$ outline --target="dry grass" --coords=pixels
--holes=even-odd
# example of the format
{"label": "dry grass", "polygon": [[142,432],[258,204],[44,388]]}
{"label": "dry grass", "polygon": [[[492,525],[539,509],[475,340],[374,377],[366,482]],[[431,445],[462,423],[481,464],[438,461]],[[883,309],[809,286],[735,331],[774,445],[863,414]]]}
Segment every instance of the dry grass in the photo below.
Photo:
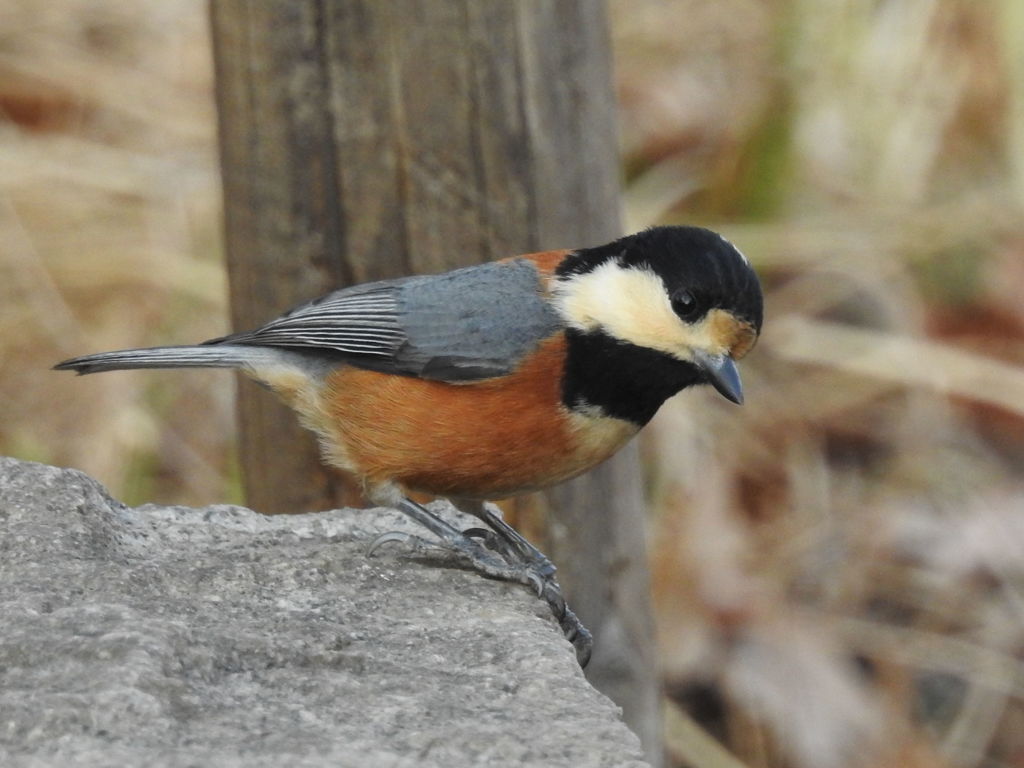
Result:
{"label": "dry grass", "polygon": [[662,411],[646,444],[658,500],[653,559],[663,662],[671,699],[668,745],[677,758],[699,766],[728,765],[727,759],[695,748],[694,719],[748,766],[946,765],[1023,766],[1024,514],[1024,333],[1020,155],[1024,48],[1019,4],[908,0],[881,4],[848,0],[766,4],[730,0],[720,3],[615,3],[631,179],[626,195],[633,227],[656,219],[714,221],[755,260],[769,287],[765,337],[744,367],[749,406],[737,412],[703,394],[677,399]]}
{"label": "dry grass", "polygon": [[[651,552],[664,673],[671,704],[665,732],[674,760],[696,766],[1024,766],[1024,223],[1024,5],[1017,0],[786,0],[612,0],[630,228],[658,221],[693,221],[720,228],[754,260],[768,287],[766,335],[743,367],[749,405],[737,410],[711,393],[691,393],[668,404],[644,439],[655,509]],[[230,379],[215,373],[72,380],[45,370],[60,357],[88,350],[205,338],[225,328],[210,63],[202,1],[61,0],[46,4],[0,0],[0,360],[0,451],[89,470],[126,500],[203,503],[232,497]]]}
{"label": "dry grass", "polygon": [[174,382],[130,374],[102,381],[76,380],[47,371],[54,361],[82,351],[204,338],[224,330],[226,287],[220,260],[219,200],[210,56],[203,4],[190,0],[138,4],[108,0],[63,0],[55,4],[5,0],[0,7],[0,211],[0,268],[5,279],[0,284],[3,376],[0,380],[0,443],[6,453],[83,468],[129,499],[159,498],[166,501],[223,498],[231,437],[230,378],[185,374]]}

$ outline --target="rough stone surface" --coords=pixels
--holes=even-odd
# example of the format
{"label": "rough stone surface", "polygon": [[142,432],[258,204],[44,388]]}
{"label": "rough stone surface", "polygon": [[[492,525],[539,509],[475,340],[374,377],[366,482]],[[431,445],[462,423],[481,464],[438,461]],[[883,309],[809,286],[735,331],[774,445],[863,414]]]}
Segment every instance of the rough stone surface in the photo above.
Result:
{"label": "rough stone surface", "polygon": [[238,506],[125,508],[81,472],[0,458],[0,764],[7,766],[326,766],[370,768],[417,766],[643,766],[638,740],[621,722],[617,708],[585,682],[569,645],[527,590],[435,564],[403,559],[392,550],[367,559],[364,548],[374,535],[385,530],[413,530],[396,512],[358,509],[270,519]]}

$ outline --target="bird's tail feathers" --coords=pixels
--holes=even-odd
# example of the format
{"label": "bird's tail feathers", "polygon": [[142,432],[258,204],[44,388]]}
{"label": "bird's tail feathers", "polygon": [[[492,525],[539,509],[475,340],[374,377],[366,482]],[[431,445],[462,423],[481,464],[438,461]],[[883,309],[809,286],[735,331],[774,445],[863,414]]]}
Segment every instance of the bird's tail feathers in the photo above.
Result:
{"label": "bird's tail feathers", "polygon": [[278,353],[273,349],[250,346],[225,344],[204,346],[173,346],[111,351],[72,358],[61,362],[53,367],[58,370],[73,370],[81,375],[114,370],[153,368],[180,368],[203,367],[226,368],[253,368],[278,362]]}

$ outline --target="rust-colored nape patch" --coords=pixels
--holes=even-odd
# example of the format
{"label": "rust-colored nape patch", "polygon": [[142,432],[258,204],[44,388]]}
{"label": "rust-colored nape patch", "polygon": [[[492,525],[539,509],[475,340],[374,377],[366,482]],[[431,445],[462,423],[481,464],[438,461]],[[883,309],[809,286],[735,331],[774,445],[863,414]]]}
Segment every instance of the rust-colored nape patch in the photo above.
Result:
{"label": "rust-colored nape patch", "polygon": [[514,259],[524,259],[532,262],[536,267],[538,271],[545,280],[549,280],[553,275],[558,266],[571,251],[566,249],[534,253],[517,256],[502,261],[508,261]]}
{"label": "rust-colored nape patch", "polygon": [[737,319],[734,315],[727,311],[720,309],[713,309],[708,313],[707,324],[709,337],[714,346],[726,349],[734,360],[738,360],[745,356],[755,344],[758,336],[752,325],[745,321]]}

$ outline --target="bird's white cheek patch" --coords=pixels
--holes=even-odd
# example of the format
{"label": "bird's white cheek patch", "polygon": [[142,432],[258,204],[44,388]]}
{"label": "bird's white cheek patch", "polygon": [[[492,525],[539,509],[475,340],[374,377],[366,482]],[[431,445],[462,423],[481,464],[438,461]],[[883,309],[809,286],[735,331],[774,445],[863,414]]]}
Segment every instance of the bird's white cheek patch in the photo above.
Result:
{"label": "bird's white cheek patch", "polygon": [[558,309],[569,324],[579,330],[592,331],[600,328],[615,338],[643,347],[658,350],[684,360],[692,359],[690,349],[695,348],[718,352],[710,316],[695,325],[687,325],[675,314],[661,278],[649,270],[624,268],[614,262],[609,262],[588,273],[560,282],[555,291]]}

